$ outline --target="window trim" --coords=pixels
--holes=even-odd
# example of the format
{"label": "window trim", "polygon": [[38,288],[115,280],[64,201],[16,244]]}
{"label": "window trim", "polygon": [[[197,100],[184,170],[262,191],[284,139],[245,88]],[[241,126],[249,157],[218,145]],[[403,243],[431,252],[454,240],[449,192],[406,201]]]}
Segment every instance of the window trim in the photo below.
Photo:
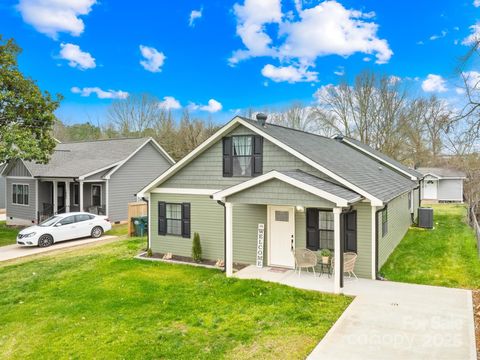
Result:
{"label": "window trim", "polygon": [[[165,202],[165,227],[166,231],[165,235],[168,236],[174,236],[183,237],[183,228],[182,230],[183,222],[183,203],[167,202]],[[176,205],[180,206],[180,218],[178,219],[171,218],[167,217],[167,206],[169,205]],[[180,223],[180,232],[179,234],[169,233],[168,230],[168,221],[170,220],[179,221]]]}
{"label": "window trim", "polygon": [[[91,184],[91,190],[90,188],[91,194],[91,206],[98,206],[102,207],[104,205],[103,202],[103,189],[102,184]],[[100,187],[100,205],[94,205],[93,202],[93,188],[95,187]]]}
{"label": "window trim", "polygon": [[386,205],[381,211],[381,213],[382,237],[385,237],[388,233],[388,208]]}
{"label": "window trim", "polygon": [[[253,176],[254,156],[254,135],[232,135],[231,138],[231,144],[232,172],[232,177],[244,178]],[[235,155],[234,152],[235,147],[234,146],[234,139],[236,138],[250,138],[251,140],[251,151],[250,155]],[[234,173],[234,169],[233,162],[235,158],[250,158],[250,172],[249,174],[241,175],[235,175]]]}
{"label": "window trim", "polygon": [[318,243],[319,249],[316,251],[319,251],[323,249],[328,249],[332,251],[334,251],[334,249],[322,247],[321,244],[322,238],[321,240],[320,232],[323,231],[329,232],[334,234],[335,230],[336,229],[321,229],[320,214],[321,212],[328,213],[332,213],[333,215],[333,210],[318,209],[317,213],[318,215],[318,239],[319,240]]}
{"label": "window trim", "polygon": [[[29,207],[30,205],[30,194],[29,190],[30,184],[24,183],[12,183],[12,197],[9,199],[12,201],[12,205],[18,206],[22,206]],[[20,186],[27,187],[28,203],[29,204],[22,203],[24,204],[17,203],[17,196],[15,196],[15,202],[13,202],[14,186]],[[23,194],[23,200],[25,203],[25,191]]]}

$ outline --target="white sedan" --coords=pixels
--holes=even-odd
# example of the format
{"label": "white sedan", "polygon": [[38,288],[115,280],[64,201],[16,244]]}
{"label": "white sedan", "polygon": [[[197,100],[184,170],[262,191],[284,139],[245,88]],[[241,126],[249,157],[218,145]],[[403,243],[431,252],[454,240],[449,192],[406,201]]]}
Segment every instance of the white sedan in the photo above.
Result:
{"label": "white sedan", "polygon": [[102,216],[81,212],[74,212],[55,215],[44,221],[38,225],[32,226],[22,230],[17,236],[17,244],[21,245],[32,246],[47,247],[57,242],[86,237],[90,237],[97,238],[101,237],[104,232],[110,230],[112,226],[109,220],[106,216]]}

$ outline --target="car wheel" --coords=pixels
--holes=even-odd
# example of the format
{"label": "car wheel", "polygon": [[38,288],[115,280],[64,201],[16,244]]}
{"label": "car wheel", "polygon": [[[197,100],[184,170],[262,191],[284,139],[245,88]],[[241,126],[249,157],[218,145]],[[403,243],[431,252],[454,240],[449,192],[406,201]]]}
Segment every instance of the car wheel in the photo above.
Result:
{"label": "car wheel", "polygon": [[51,235],[45,234],[40,237],[38,241],[38,247],[48,247],[52,245],[54,243],[53,238]]}
{"label": "car wheel", "polygon": [[93,228],[91,232],[91,237],[94,238],[98,238],[102,236],[103,235],[103,231],[102,227],[98,226],[97,226]]}

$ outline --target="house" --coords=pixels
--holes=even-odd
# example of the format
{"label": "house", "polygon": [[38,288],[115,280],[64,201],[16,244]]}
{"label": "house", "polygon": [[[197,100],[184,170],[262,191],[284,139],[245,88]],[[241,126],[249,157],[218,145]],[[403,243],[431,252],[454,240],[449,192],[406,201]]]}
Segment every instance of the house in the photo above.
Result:
{"label": "house", "polygon": [[[265,116],[259,115],[257,121],[237,116],[188,155],[141,190],[140,195],[149,199],[149,247],[156,253],[170,253],[181,256],[190,256],[194,231],[200,235],[204,259],[225,259],[226,276],[232,276],[234,263],[255,264],[257,259],[257,236],[259,227],[265,230],[265,244],[263,249],[263,265],[294,269],[293,249],[306,248],[316,251],[327,247],[335,252],[335,266],[341,266],[344,250],[358,253],[355,271],[358,276],[376,279],[380,267],[400,241],[415,218],[419,204],[419,182],[423,176],[365,145],[345,137],[330,138],[267,123]],[[340,291],[343,278],[339,267],[335,273],[335,290]]]}
{"label": "house", "polygon": [[424,175],[424,178],[422,186],[421,198],[425,203],[448,202],[463,202],[463,183],[466,178],[465,173],[457,170],[445,168],[431,168],[424,167],[416,169]]}
{"label": "house", "polygon": [[18,225],[26,225],[39,222],[53,214],[76,211],[86,211],[106,215],[114,222],[127,220],[128,203],[136,200],[135,194],[139,188],[148,183],[171,166],[174,161],[153,138],[129,138],[125,139],[101,140],[84,142],[62,143],[57,144],[48,164],[39,164],[29,161],[18,160],[10,161],[1,173],[6,178],[6,208],[7,224]]}
{"label": "house", "polygon": [[[1,176],[0,177],[0,210],[4,210],[6,206],[6,189],[5,185],[6,181],[5,177]],[[0,175],[3,170],[5,166],[5,163],[1,164],[0,165]]]}

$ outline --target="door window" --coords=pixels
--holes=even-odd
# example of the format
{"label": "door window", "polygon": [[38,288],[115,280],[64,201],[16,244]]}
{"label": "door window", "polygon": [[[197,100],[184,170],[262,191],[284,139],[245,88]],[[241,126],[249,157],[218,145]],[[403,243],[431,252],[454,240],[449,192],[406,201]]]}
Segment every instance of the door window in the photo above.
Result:
{"label": "door window", "polygon": [[92,185],[92,206],[101,206],[101,186],[99,185]]}

